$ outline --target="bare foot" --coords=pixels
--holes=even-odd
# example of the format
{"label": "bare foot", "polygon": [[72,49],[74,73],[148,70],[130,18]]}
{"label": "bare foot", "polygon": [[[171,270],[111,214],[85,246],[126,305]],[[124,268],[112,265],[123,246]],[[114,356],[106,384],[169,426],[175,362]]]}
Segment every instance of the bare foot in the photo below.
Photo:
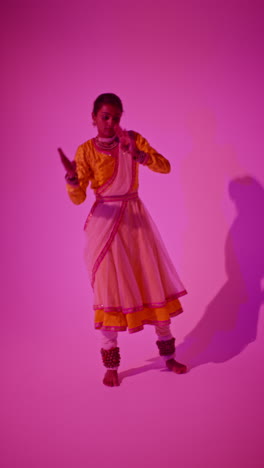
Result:
{"label": "bare foot", "polygon": [[182,374],[187,372],[187,368],[186,365],[180,363],[176,361],[173,358],[166,361],[166,365],[168,369],[178,374]]}
{"label": "bare foot", "polygon": [[115,386],[119,386],[120,384],[119,382],[117,370],[114,370],[108,369],[105,374],[103,381],[104,384],[111,387]]}

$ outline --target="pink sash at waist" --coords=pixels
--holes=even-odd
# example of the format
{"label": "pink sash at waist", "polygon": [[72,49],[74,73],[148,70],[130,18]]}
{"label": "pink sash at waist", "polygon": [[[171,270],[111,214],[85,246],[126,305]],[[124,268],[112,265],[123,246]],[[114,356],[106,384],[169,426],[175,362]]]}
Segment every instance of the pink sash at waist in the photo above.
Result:
{"label": "pink sash at waist", "polygon": [[102,196],[98,194],[96,196],[96,202],[108,202],[123,201],[138,200],[138,192],[131,192],[133,193],[129,193],[122,195],[103,196]]}

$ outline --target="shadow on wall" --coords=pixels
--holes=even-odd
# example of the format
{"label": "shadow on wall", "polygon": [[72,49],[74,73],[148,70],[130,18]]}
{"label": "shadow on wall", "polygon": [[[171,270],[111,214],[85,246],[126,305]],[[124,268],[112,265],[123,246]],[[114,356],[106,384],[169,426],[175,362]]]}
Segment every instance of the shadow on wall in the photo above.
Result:
{"label": "shadow on wall", "polygon": [[263,221],[264,203],[264,189],[257,180],[250,176],[231,180],[229,187],[229,193],[237,209],[237,215],[228,233],[225,243],[225,263],[228,279],[206,308],[204,316],[183,342],[177,349],[177,359],[186,363],[192,368],[210,362],[220,363],[230,359],[237,355],[250,343],[256,340],[259,310],[264,300],[264,292],[261,288],[261,281],[264,276],[264,225]]}

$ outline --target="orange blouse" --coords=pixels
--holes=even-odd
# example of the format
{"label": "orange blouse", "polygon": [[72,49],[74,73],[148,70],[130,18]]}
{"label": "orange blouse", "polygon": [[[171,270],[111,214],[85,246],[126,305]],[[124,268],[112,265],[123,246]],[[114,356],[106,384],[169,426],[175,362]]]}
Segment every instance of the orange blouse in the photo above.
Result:
{"label": "orange blouse", "polygon": [[[113,174],[115,166],[115,158],[105,153],[101,152],[96,148],[92,138],[78,147],[75,157],[76,167],[79,182],[79,186],[75,186],[67,184],[67,190],[70,198],[73,203],[78,204],[82,203],[86,198],[86,190],[89,184],[94,191],[105,183]],[[143,151],[149,155],[145,165],[155,172],[166,173],[170,173],[170,164],[168,160],[151,147],[146,139],[142,137],[139,133],[133,132],[135,140],[136,147],[139,151]],[[136,175],[133,190],[137,190],[138,186],[138,162],[136,165]]]}

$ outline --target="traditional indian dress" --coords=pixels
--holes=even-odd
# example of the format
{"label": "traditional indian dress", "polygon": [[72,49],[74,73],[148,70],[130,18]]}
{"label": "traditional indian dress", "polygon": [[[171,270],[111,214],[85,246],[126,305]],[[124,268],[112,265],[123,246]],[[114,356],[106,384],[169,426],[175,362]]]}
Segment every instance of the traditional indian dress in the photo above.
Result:
{"label": "traditional indian dress", "polygon": [[[67,190],[72,201],[77,204],[82,203],[86,197],[86,190],[89,184],[94,191],[96,200],[89,214],[84,227],[86,238],[85,259],[94,293],[95,329],[114,332],[127,330],[131,333],[142,330],[145,324],[168,326],[171,318],[181,313],[182,309],[179,297],[185,295],[186,291],[171,261],[158,231],[150,215],[138,195],[138,176],[139,164],[129,152],[123,152],[120,145],[115,157],[98,147],[95,139],[90,139],[78,147],[75,158],[79,184],[75,186],[67,184]],[[140,161],[148,168],[156,172],[165,173],[170,172],[170,162],[149,145],[149,142],[138,133],[130,132],[134,140],[136,149],[146,156]]]}

